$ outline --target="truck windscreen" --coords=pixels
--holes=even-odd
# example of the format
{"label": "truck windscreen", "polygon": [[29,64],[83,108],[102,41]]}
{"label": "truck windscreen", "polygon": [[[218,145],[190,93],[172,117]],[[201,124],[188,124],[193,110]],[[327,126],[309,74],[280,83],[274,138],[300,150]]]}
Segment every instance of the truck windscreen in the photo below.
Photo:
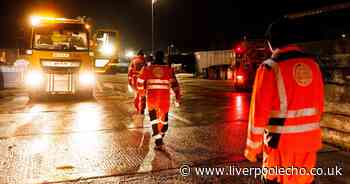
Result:
{"label": "truck windscreen", "polygon": [[76,51],[88,51],[88,35],[84,28],[84,26],[80,24],[48,24],[50,25],[45,25],[34,28],[33,33],[34,34],[33,39],[33,49],[49,50],[53,50]]}
{"label": "truck windscreen", "polygon": [[116,39],[116,33],[114,32],[107,32],[99,31],[98,33],[97,31],[96,37],[97,43],[97,47],[100,48],[106,47],[106,45],[111,45],[111,46],[113,45],[114,46]]}

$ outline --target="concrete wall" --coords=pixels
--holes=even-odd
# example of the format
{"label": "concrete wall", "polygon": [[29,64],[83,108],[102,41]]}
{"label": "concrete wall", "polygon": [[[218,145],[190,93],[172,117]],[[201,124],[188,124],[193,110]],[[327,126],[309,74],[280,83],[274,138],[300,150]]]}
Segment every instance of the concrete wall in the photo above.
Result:
{"label": "concrete wall", "polygon": [[338,40],[330,40],[298,44],[303,47],[304,47],[306,51],[317,56],[321,67],[325,82],[325,111],[321,123],[323,139],[324,142],[333,144],[346,149],[350,150],[350,39],[340,39]]}
{"label": "concrete wall", "polygon": [[[324,142],[333,144],[346,149],[346,150],[350,150],[350,54],[343,51],[350,52],[350,41],[347,45],[342,42],[340,44],[327,42],[324,44],[312,44],[314,53],[318,55],[321,68],[322,68],[323,74],[325,81],[325,112],[321,124]],[[333,48],[328,50],[325,48]],[[349,49],[343,49],[346,47]],[[314,48],[320,48],[318,50]]]}

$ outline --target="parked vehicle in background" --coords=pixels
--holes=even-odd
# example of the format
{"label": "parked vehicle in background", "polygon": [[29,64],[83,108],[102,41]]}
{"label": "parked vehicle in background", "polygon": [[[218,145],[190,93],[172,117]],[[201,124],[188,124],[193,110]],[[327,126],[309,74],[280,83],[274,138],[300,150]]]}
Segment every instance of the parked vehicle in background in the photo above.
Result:
{"label": "parked vehicle in background", "polygon": [[236,46],[231,50],[223,50],[205,51],[195,52],[196,62],[197,60],[198,71],[203,74],[205,78],[211,79],[222,80],[233,80],[234,84],[233,88],[246,90],[252,88],[253,82],[254,82],[255,72],[259,65],[266,59],[270,57],[271,53],[265,40],[261,39],[247,40],[246,39],[236,44]]}
{"label": "parked vehicle in background", "polygon": [[250,40],[245,39],[237,44],[233,50],[236,57],[232,61],[232,65],[231,65],[233,73],[233,77],[232,78],[234,82],[234,87],[237,89],[242,89],[244,90],[251,89],[253,85],[256,71],[259,66],[262,62],[270,57],[271,53],[266,42],[262,39]]}
{"label": "parked vehicle in background", "polygon": [[197,71],[202,74],[205,78],[217,80],[219,79],[224,80],[228,79],[232,79],[232,72],[230,72],[231,68],[230,66],[235,58],[235,53],[230,50],[215,50],[211,51],[203,51],[195,52],[195,57],[197,64]]}
{"label": "parked vehicle in background", "polygon": [[175,72],[176,73],[190,73],[194,74],[196,71],[196,59],[194,54],[192,53],[182,53],[180,54],[168,55],[168,61],[171,65]]}
{"label": "parked vehicle in background", "polygon": [[98,73],[113,73],[117,72],[118,63],[121,55],[120,37],[118,31],[113,29],[99,29],[95,31],[93,38],[94,45],[95,67],[95,71]]}

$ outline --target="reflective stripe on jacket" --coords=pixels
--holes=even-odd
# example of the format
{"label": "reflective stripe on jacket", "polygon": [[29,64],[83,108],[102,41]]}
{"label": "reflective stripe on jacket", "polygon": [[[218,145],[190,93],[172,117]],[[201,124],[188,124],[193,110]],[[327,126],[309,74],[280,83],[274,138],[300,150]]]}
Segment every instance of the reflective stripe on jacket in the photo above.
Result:
{"label": "reflective stripe on jacket", "polygon": [[175,76],[170,66],[164,65],[152,65],[143,68],[137,81],[137,88],[147,94],[147,96],[151,96],[159,94],[169,94],[170,96],[170,89],[172,89],[176,95],[176,98],[179,99],[180,97],[180,92],[179,85]]}

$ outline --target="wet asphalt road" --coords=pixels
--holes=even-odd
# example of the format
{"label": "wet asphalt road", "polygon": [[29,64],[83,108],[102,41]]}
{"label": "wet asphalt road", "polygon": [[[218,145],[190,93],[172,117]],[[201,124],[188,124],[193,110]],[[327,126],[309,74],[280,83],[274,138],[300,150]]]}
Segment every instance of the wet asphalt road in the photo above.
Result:
{"label": "wet asphalt road", "polygon": [[[188,181],[175,173],[184,162],[193,165],[216,165],[241,161],[246,135],[248,111],[250,97],[249,93],[234,92],[229,81],[214,81],[195,79],[183,76],[178,76],[181,86],[183,95],[182,106],[176,109],[172,104],[170,115],[170,128],[165,140],[167,147],[167,152],[155,151],[150,128],[143,128],[135,127],[131,118],[134,112],[133,105],[133,95],[127,91],[127,77],[124,73],[116,75],[105,75],[99,76],[95,99],[86,101],[59,98],[45,101],[30,101],[23,90],[11,90],[4,92],[0,100],[0,183],[39,183],[56,182],[89,183],[91,179],[96,179],[92,183],[121,183],[121,181],[138,183],[167,182],[175,181],[187,183],[191,183],[195,180]],[[161,177],[153,177],[154,173],[166,173]],[[127,176],[135,176],[135,180]],[[168,175],[168,180],[166,172],[173,173]],[[118,181],[112,178],[119,177]]]}
{"label": "wet asphalt road", "polygon": [[[69,98],[58,98],[42,101],[30,101],[25,92],[20,89],[4,90],[0,92],[0,184],[62,183],[73,184],[156,183],[181,183],[185,184],[194,183],[230,183],[234,184],[257,183],[258,179],[253,176],[222,175],[218,176],[199,176],[194,174],[194,167],[226,167],[233,166],[243,168],[260,167],[261,163],[250,163],[244,160],[242,153],[245,145],[250,94],[246,92],[238,92],[233,89],[230,81],[213,81],[193,78],[182,75],[178,76],[182,90],[183,96],[181,107],[176,108],[172,105],[169,119],[170,127],[165,140],[167,151],[163,152],[155,151],[147,117],[145,128],[136,127],[132,120],[133,110],[133,95],[127,91],[127,76],[123,74],[98,76],[98,80],[95,98],[90,100],[81,100]],[[322,176],[316,178],[318,184],[350,183],[350,153],[324,144],[324,149],[319,152],[317,166],[324,168],[342,167],[342,176]],[[191,166],[191,176],[185,177],[180,175],[179,170],[185,163]]]}

